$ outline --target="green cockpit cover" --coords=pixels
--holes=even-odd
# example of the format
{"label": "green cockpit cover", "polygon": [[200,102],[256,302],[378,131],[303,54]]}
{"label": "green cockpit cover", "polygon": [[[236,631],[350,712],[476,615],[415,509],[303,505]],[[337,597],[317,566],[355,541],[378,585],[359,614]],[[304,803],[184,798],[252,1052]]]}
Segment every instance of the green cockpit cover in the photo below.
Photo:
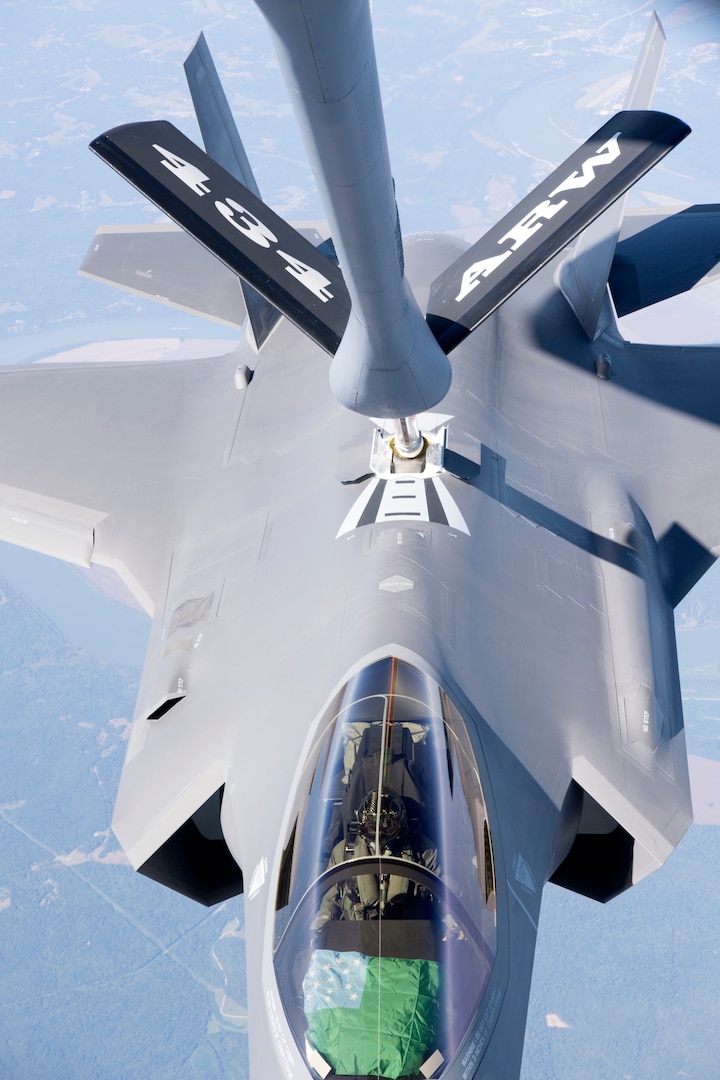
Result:
{"label": "green cockpit cover", "polygon": [[339,952],[319,948],[314,951],[303,984],[305,1013],[308,1023],[307,1039],[339,1075],[377,1075],[394,1080],[415,1075],[422,1064],[438,1046],[438,1005],[440,990],[440,966],[436,961],[367,956],[358,952]]}

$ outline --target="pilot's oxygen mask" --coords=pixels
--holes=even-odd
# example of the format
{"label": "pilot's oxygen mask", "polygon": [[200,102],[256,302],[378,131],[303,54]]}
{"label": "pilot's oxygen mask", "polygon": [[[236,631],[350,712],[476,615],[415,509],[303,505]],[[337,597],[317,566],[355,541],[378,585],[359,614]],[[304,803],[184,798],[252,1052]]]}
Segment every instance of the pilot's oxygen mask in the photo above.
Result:
{"label": "pilot's oxygen mask", "polygon": [[407,816],[403,801],[396,795],[389,791],[378,792],[374,790],[366,795],[356,813],[357,830],[369,844],[373,844],[376,852],[382,852],[390,841],[396,839],[407,830]]}

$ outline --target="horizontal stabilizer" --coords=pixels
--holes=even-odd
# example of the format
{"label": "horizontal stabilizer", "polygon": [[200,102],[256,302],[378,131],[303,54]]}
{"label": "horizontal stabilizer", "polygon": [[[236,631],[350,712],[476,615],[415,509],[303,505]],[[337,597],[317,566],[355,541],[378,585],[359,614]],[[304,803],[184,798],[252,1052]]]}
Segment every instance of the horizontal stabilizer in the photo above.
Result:
{"label": "horizontal stabilizer", "polygon": [[690,128],[680,120],[664,113],[648,111],[625,111],[608,121],[525,199],[444,272],[431,287],[426,321],[446,353],[458,345],[469,333],[574,238],[689,133]]}
{"label": "horizontal stabilizer", "polygon": [[350,311],[349,297],[339,268],[204,152],[166,120],[123,125],[99,136],[90,147],[102,158],[234,272],[243,278],[326,351],[334,355],[342,337]]}
{"label": "horizontal stabilizer", "polygon": [[684,292],[699,284],[720,278],[720,205],[696,205],[677,211],[661,214],[654,210],[634,212],[625,218],[610,275],[610,286],[617,313],[620,317]]}
{"label": "horizontal stabilizer", "polygon": [[715,556],[677,523],[673,524],[658,542],[658,558],[661,577],[666,595],[672,606],[676,607],[713,564],[715,560]]}
{"label": "horizontal stabilizer", "polygon": [[240,279],[178,226],[168,222],[163,224],[104,226],[98,229],[80,268],[80,274],[133,293],[222,323],[237,329],[241,328],[247,312]]}

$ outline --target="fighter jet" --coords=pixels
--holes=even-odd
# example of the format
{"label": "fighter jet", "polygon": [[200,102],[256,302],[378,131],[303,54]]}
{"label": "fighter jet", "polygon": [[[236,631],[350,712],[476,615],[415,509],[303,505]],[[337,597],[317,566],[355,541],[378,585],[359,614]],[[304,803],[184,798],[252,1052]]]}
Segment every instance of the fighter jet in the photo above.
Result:
{"label": "fighter jet", "polygon": [[720,250],[720,211],[712,205],[642,217],[624,213],[624,193],[690,131],[681,120],[649,110],[665,41],[653,17],[625,106],[474,246],[438,234],[402,237],[385,135],[367,0],[261,0],[324,204],[329,229],[295,228],[264,205],[203,38],[185,65],[206,151],[163,120],[118,127],[96,138],[91,147],[173,219],[173,224],[98,232],[82,272],[239,327],[238,347],[226,355],[164,362],[2,368],[1,537],[76,562],[114,567],[152,616],[152,630],[112,826],[138,871],[206,905],[245,894],[251,1077],[509,1079],[519,1075],[541,893],[548,880],[605,903],[662,865],[692,821],[672,609],[712,563],[720,545],[717,348],[631,345],[621,334],[618,317],[694,287],[714,274]]}

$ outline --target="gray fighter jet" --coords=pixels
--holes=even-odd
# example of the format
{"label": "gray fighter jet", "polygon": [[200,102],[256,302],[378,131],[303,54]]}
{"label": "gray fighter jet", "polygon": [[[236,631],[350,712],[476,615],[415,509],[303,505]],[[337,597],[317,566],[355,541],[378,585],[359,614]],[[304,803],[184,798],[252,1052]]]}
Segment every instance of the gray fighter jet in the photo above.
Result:
{"label": "gray fighter jet", "polygon": [[245,893],[251,1076],[509,1079],[519,1074],[541,892],[548,879],[604,903],[661,866],[690,824],[691,810],[672,609],[711,564],[720,545],[718,349],[633,345],[622,339],[616,317],[686,290],[715,273],[720,251],[720,207],[702,206],[651,216],[623,215],[623,194],[689,131],[680,120],[649,110],[665,39],[654,17],[625,107],[473,247],[440,235],[401,236],[385,138],[367,0],[261,0],[327,213],[330,235],[292,227],[264,206],[203,38],[187,60],[187,72],[207,153],[164,121],[134,124],[100,135],[92,148],[171,216],[175,225],[101,230],[85,259],[84,273],[246,329],[232,354],[171,362],[34,366],[0,371],[4,444],[0,536],[75,562],[115,567],[154,619],[113,828],[137,870],[207,905]]}

